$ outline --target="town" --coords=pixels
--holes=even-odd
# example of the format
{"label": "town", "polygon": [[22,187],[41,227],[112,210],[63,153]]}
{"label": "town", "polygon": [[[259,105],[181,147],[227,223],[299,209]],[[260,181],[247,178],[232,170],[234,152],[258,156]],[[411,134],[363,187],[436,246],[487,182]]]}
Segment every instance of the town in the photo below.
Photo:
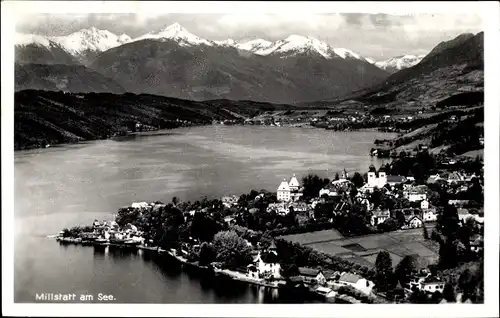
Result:
{"label": "town", "polygon": [[115,220],[108,222],[95,221],[91,226],[63,229],[56,238],[60,241],[87,244],[99,244],[149,250],[165,253],[185,264],[237,280],[272,288],[298,291],[304,297],[315,297],[329,302],[352,303],[437,303],[454,302],[474,303],[483,301],[483,277],[484,195],[483,164],[481,158],[447,158],[433,155],[423,149],[414,156],[394,159],[391,163],[376,167],[372,165],[364,172],[339,171],[330,179],[308,174],[300,179],[294,174],[278,183],[275,192],[253,190],[248,194],[224,196],[218,199],[204,199],[193,202],[181,202],[175,197],[167,204],[160,202],[137,202],[118,211]]}

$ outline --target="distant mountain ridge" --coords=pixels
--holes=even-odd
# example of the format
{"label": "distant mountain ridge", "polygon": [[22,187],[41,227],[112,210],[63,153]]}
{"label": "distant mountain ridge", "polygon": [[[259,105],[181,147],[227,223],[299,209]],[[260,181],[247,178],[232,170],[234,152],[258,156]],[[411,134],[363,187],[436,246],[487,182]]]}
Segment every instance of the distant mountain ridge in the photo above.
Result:
{"label": "distant mountain ridge", "polygon": [[[367,60],[358,54],[348,49],[342,48],[335,48],[317,39],[310,37],[298,35],[291,35],[285,39],[272,42],[261,39],[256,39],[240,42],[230,39],[219,41],[213,41],[201,38],[193,34],[184,28],[177,22],[156,31],[152,31],[132,39],[129,35],[123,34],[119,36],[107,30],[100,30],[94,27],[79,30],[68,35],[51,37],[47,36],[36,35],[40,41],[49,41],[54,42],[82,63],[87,64],[99,53],[124,44],[148,39],[153,40],[174,40],[182,46],[192,46],[199,45],[231,47],[261,55],[277,54],[284,55],[311,50],[322,55],[326,58],[353,58],[363,60]],[[16,36],[16,45],[26,44],[26,34],[18,33]]]}
{"label": "distant mountain ridge", "polygon": [[405,55],[393,57],[387,60],[377,62],[373,63],[378,67],[387,71],[391,73],[395,73],[403,69],[411,67],[419,63],[426,55],[421,55],[417,56],[413,55]]}
{"label": "distant mountain ridge", "polygon": [[441,43],[416,65],[397,72],[391,75],[383,82],[370,88],[354,93],[342,100],[351,100],[374,105],[386,105],[386,107],[393,107],[405,105],[415,107],[429,107],[436,106],[441,101],[462,92],[484,92],[484,33],[480,32],[472,36],[461,35],[450,41]]}
{"label": "distant mountain ridge", "polygon": [[[134,38],[124,35],[118,36],[108,31],[92,28],[75,32],[65,37],[18,36],[16,48],[16,61],[20,64],[84,64],[91,70],[116,83],[126,91],[155,94],[185,99],[202,100],[219,99],[250,100],[279,103],[313,102],[319,100],[331,100],[350,95],[358,91],[370,92],[404,82],[409,78],[430,73],[440,68],[460,64],[473,64],[466,62],[470,53],[457,51],[447,52],[458,46],[465,44],[477,36],[464,34],[452,40],[440,43],[426,57],[407,55],[377,62],[344,48],[337,48],[309,36],[293,35],[273,42],[262,39],[239,41],[232,40],[212,41],[198,37],[176,23]],[[477,57],[469,56],[473,60],[482,65]]]}

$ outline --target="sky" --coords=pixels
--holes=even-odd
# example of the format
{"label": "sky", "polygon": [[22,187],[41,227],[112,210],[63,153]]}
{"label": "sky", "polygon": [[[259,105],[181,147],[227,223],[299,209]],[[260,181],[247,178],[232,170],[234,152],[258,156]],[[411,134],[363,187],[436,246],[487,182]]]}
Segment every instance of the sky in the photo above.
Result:
{"label": "sky", "polygon": [[45,14],[40,13],[25,15],[19,18],[16,24],[16,32],[54,36],[65,35],[84,28],[94,27],[108,30],[116,34],[126,33],[133,38],[151,31],[158,30],[176,22],[195,35],[211,40],[224,40],[230,38],[238,41],[256,38],[261,38],[271,41],[283,39],[292,34],[315,37],[335,47],[347,48],[376,61],[383,60],[396,56],[409,54],[418,55],[426,54],[441,41],[447,41],[463,33],[476,33],[482,31],[483,22],[478,14],[465,14],[461,13],[443,14],[420,13],[411,15],[400,15],[357,13],[323,13],[295,12],[282,14],[244,13],[226,13],[222,14],[210,13],[199,14],[187,13],[157,14],[101,13]]}

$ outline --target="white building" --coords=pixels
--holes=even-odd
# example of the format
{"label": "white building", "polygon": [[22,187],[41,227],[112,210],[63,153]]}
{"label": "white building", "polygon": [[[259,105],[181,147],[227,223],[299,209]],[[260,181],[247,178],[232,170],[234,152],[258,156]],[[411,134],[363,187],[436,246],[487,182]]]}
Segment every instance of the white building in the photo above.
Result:
{"label": "white building", "polygon": [[372,291],[373,287],[375,286],[373,282],[362,277],[356,274],[344,272],[345,273],[342,273],[338,281],[338,284],[333,283],[336,285],[347,286],[351,286],[367,295],[369,295]]}
{"label": "white building", "polygon": [[421,218],[415,215],[414,215],[408,219],[407,224],[408,228],[421,228],[423,224],[423,222]]}
{"label": "white building", "polygon": [[368,172],[368,178],[367,182],[368,186],[373,188],[375,187],[382,188],[387,182],[387,176],[384,167],[381,167],[378,172],[376,170],[374,166],[370,166],[370,168]]}
{"label": "white building", "polygon": [[267,252],[259,253],[254,259],[252,264],[248,265],[248,276],[256,278],[263,278],[267,277],[275,279],[281,278],[281,268],[277,258],[277,255],[275,251],[271,251]]}
{"label": "white building", "polygon": [[420,204],[422,210],[426,210],[429,209],[429,202],[427,200],[423,200]]}
{"label": "white building", "polygon": [[300,185],[294,173],[293,175],[289,182],[288,181],[288,185],[291,191],[298,191],[300,186]]}
{"label": "white building", "polygon": [[370,222],[372,226],[376,226],[383,223],[388,219],[390,218],[390,211],[388,210],[382,210],[384,211],[378,210],[380,211],[375,211],[373,212],[371,217]]}
{"label": "white building", "polygon": [[413,187],[410,187],[404,190],[403,193],[404,197],[410,201],[411,202],[417,202],[425,200],[427,200],[426,187],[427,186],[417,186]]}
{"label": "white building", "polygon": [[423,210],[423,221],[426,222],[432,222],[437,221],[437,214],[435,209],[426,209],[428,210]]}
{"label": "white building", "polygon": [[295,175],[294,173],[292,177],[287,183],[287,180],[285,179],[282,181],[277,190],[277,197],[278,201],[288,202],[293,200],[294,201],[298,199],[303,195],[300,191],[300,184]]}
{"label": "white building", "polygon": [[426,278],[421,284],[421,290],[431,293],[439,292],[442,293],[444,289],[445,284],[443,280],[438,279]]}
{"label": "white building", "polygon": [[290,201],[291,197],[291,190],[289,185],[285,178],[279,186],[277,190],[277,200],[279,201],[283,201],[287,202]]}

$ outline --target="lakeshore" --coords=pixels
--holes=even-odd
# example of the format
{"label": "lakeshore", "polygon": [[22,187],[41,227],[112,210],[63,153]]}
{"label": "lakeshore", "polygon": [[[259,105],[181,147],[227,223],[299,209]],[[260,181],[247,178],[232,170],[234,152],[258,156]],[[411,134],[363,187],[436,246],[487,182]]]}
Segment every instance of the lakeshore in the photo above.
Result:
{"label": "lakeshore", "polygon": [[[340,197],[339,199],[335,194],[335,183],[333,183],[335,174],[335,170],[331,171],[326,170],[327,165],[321,161],[324,159],[325,161],[335,155],[335,151],[346,152],[345,156],[352,158],[358,158],[353,156],[352,150],[359,151],[360,160],[367,160],[350,166],[346,164],[347,171],[349,171],[349,179],[353,178],[353,171],[360,171],[362,175],[365,168],[369,166],[370,162],[374,162],[378,168],[381,163],[376,161],[372,158],[367,158],[366,154],[371,146],[370,142],[363,143],[355,139],[351,139],[351,142],[346,142],[350,145],[346,149],[342,148],[342,144],[339,145],[337,141],[332,142],[332,146],[335,150],[328,150],[326,151],[328,155],[323,156],[322,152],[325,151],[325,144],[318,145],[318,149],[313,148],[312,155],[306,158],[305,153],[297,152],[299,145],[303,150],[304,141],[301,139],[297,140],[297,146],[290,142],[286,145],[282,145],[281,142],[277,143],[272,143],[271,148],[273,149],[270,154],[268,149],[267,152],[258,148],[255,153],[255,145],[251,148],[248,146],[252,143],[247,143],[238,141],[238,152],[233,151],[236,146],[234,144],[239,131],[248,133],[248,130],[252,130],[252,134],[257,136],[260,140],[262,140],[268,144],[268,140],[271,140],[267,134],[272,134],[274,139],[280,136],[278,135],[284,134],[284,138],[289,136],[291,134],[300,138],[300,134],[293,129],[284,127],[279,129],[255,127],[249,127],[245,128],[241,127],[217,126],[209,128],[207,127],[191,128],[187,128],[175,131],[177,134],[166,136],[152,136],[144,139],[139,142],[136,140],[126,140],[119,143],[108,143],[105,145],[100,146],[101,142],[97,142],[82,146],[70,148],[64,151],[64,147],[56,147],[45,150],[37,151],[38,160],[43,164],[43,157],[52,156],[50,162],[54,162],[57,166],[58,172],[62,168],[64,168],[64,163],[65,162],[69,163],[78,161],[81,165],[71,165],[70,173],[66,172],[66,173],[53,174],[52,176],[59,180],[57,183],[64,183],[69,188],[64,192],[58,192],[57,195],[51,195],[51,197],[55,199],[54,203],[59,205],[60,208],[69,209],[67,210],[72,212],[66,216],[78,216],[79,218],[73,220],[69,218],[66,218],[63,224],[56,215],[46,220],[53,220],[48,225],[46,224],[43,228],[39,228],[38,231],[45,229],[54,229],[52,232],[59,230],[64,227],[66,227],[80,223],[80,224],[88,222],[89,219],[100,219],[109,220],[110,212],[95,212],[95,217],[89,215],[81,212],[80,216],[78,211],[94,211],[116,211],[116,207],[128,199],[132,198],[136,201],[143,199],[143,198],[150,202],[158,198],[172,197],[172,192],[158,193],[158,189],[175,184],[175,187],[185,192],[174,192],[177,193],[186,193],[190,192],[190,196],[186,196],[186,194],[179,194],[184,199],[192,200],[191,202],[192,208],[186,204],[187,202],[178,201],[176,205],[178,209],[181,209],[183,215],[188,222],[184,221],[186,225],[191,224],[192,222],[204,224],[209,226],[197,226],[197,228],[209,228],[211,224],[227,224],[228,228],[220,228],[220,230],[229,230],[230,223],[235,222],[243,225],[247,227],[249,226],[253,229],[257,229],[258,224],[248,218],[253,215],[253,218],[262,219],[260,225],[266,226],[259,231],[265,232],[267,227],[266,222],[270,221],[270,233],[277,236],[298,233],[306,233],[321,229],[320,226],[329,226],[322,229],[331,228],[333,226],[338,227],[343,217],[341,212],[339,215],[333,218],[333,223],[328,220],[333,217],[328,214],[330,209],[324,209],[333,204],[332,210],[335,210],[335,205],[336,200],[344,200]],[[167,156],[171,157],[176,155],[178,145],[175,143],[187,139],[191,135],[198,130],[203,130],[203,136],[207,135],[207,128],[209,134],[212,129],[218,134],[227,132],[231,132],[231,134],[224,138],[224,143],[220,147],[214,142],[210,140],[207,144],[201,143],[206,140],[196,135],[192,136],[197,138],[195,138],[191,145],[202,146],[201,149],[215,151],[222,151],[221,161],[222,159],[224,163],[218,162],[213,163],[217,167],[219,164],[225,176],[226,175],[224,185],[228,179],[230,182],[230,186],[215,184],[213,182],[219,180],[213,178],[213,173],[205,172],[205,169],[201,169],[202,166],[195,165],[195,172],[198,171],[196,176],[200,176],[206,180],[206,185],[198,183],[187,185],[183,184],[187,177],[172,178],[171,171],[159,171],[155,170],[156,176],[146,171],[151,167],[155,167],[156,163],[155,159],[150,157],[150,154],[153,149],[164,149],[168,148],[169,149],[168,153],[164,151],[161,155],[158,162],[162,162],[163,167],[164,157]],[[331,176],[332,184],[327,187],[322,184],[320,188],[323,192],[330,194],[327,199],[318,197],[319,193],[316,193],[313,200],[306,203],[296,202],[288,204],[272,203],[275,199],[271,199],[273,194],[276,195],[276,192],[273,191],[267,194],[261,191],[257,191],[245,194],[247,198],[240,202],[239,202],[238,206],[231,206],[228,211],[234,210],[230,214],[226,215],[224,214],[220,219],[216,210],[222,207],[218,201],[231,205],[234,203],[238,203],[239,199],[237,196],[235,202],[232,196],[225,196],[221,197],[220,195],[225,193],[238,192],[242,193],[247,189],[256,188],[258,189],[262,187],[271,189],[279,187],[280,176],[289,176],[291,175],[290,171],[300,172],[302,173],[297,176],[300,180],[302,176],[304,176],[307,170],[300,170],[297,165],[286,165],[282,164],[290,161],[289,155],[293,152],[294,160],[304,160],[309,162],[308,166],[312,165],[319,168],[316,170],[322,171],[320,175],[326,175]],[[115,183],[109,183],[106,179],[112,178],[112,175],[106,175],[106,171],[116,173],[118,167],[114,161],[104,158],[102,158],[96,162],[92,163],[93,160],[87,160],[83,161],[80,159],[83,154],[93,150],[106,149],[106,153],[120,151],[120,156],[124,155],[122,152],[128,149],[135,150],[127,156],[130,158],[138,157],[138,162],[142,163],[144,167],[140,169],[131,169],[137,165],[133,162],[126,164],[120,163],[119,169],[125,171],[119,174],[127,177],[127,181],[123,181],[127,186],[121,191],[126,190],[127,195],[116,196],[119,192],[115,188]],[[71,185],[76,182],[60,179],[61,177],[68,176],[75,176],[77,171],[82,167],[89,166],[95,167],[96,164],[102,167],[108,163],[111,164],[116,168],[110,169],[103,169],[103,174],[98,175],[104,179],[97,182],[94,181],[91,189],[85,190],[87,194],[87,197],[70,196],[65,199],[62,195],[67,192],[69,194],[75,191],[82,191],[80,190],[70,190]],[[256,169],[241,170],[242,165],[236,165],[237,172],[232,172],[230,162],[225,159],[229,152],[224,150],[230,147],[232,151],[231,150],[232,159],[239,159],[240,156],[233,157],[239,153],[244,154],[248,166],[248,156],[250,153],[250,160],[256,160]],[[164,166],[174,169],[178,172],[181,171],[193,171],[193,169],[185,170],[185,166],[179,166],[180,163],[187,163],[197,157],[196,153],[192,153],[186,154],[186,150],[191,148],[184,146],[179,148],[179,151],[184,151],[182,158],[179,157],[180,162],[172,162]],[[331,132],[318,130],[315,130],[301,130],[301,134],[307,131],[307,134],[311,134],[314,136],[306,136],[309,141],[314,140],[321,137],[316,135],[326,134],[330,136]],[[284,157],[281,165],[277,165],[274,163],[267,165],[269,166],[262,165],[262,157],[263,153],[268,160],[275,160],[277,154]],[[207,199],[203,198],[204,193],[204,186],[218,189],[221,192],[216,195],[212,195]],[[364,133],[335,133],[336,138],[342,137],[343,138],[357,138],[356,135],[362,137]],[[156,209],[160,209],[159,212],[163,211],[168,215],[173,212],[172,216],[177,215],[176,209],[166,208],[171,203],[166,203],[164,208],[159,205]],[[61,250],[61,256],[64,260],[64,253],[80,253],[82,256],[86,253],[81,248],[82,252],[78,252],[78,249],[73,249],[69,250],[64,247]],[[82,182],[78,184],[83,184],[89,182],[88,176],[94,176],[85,169],[83,174],[84,178],[80,177],[76,180]],[[322,265],[325,260],[325,269],[333,266],[327,264],[328,258],[324,258],[321,253],[314,253],[315,257],[319,257]],[[152,212],[151,207],[154,211],[154,205],[145,209],[140,208],[136,211],[142,211],[141,214],[147,216]],[[294,225],[293,220],[288,212],[290,207],[293,207],[296,211],[295,216],[298,223]],[[298,266],[306,266],[315,267],[315,265],[308,263],[307,258],[303,260],[298,260]],[[216,219],[216,223],[212,223],[212,221],[198,219],[199,216],[204,214]],[[96,202],[100,202],[103,193],[107,193],[106,200],[108,205],[96,205]],[[356,201],[362,202],[366,199],[370,201],[372,200],[368,194],[364,196],[355,196]],[[249,285],[258,286],[258,284],[252,284],[239,280],[230,278],[226,281],[234,281],[240,282],[244,285]],[[267,205],[261,205],[256,197],[261,195],[262,193]],[[184,262],[189,262],[190,256],[188,255],[176,254],[180,257],[182,257]],[[348,270],[351,268],[355,268],[353,264],[346,264],[345,266],[341,264],[343,270]],[[340,208],[339,212],[352,210],[352,203],[348,207]],[[239,179],[231,176],[236,176],[245,181],[243,184],[236,184],[234,181]],[[457,179],[457,182],[462,182],[464,186],[474,184],[470,181],[460,181]],[[294,256],[289,256],[283,255],[282,258],[286,260],[287,259],[294,261]],[[456,189],[458,196],[461,187],[451,186],[450,184],[450,189]],[[337,165],[337,170],[341,175],[343,165]],[[22,200],[20,204],[16,205],[16,209],[27,210],[23,209]],[[23,161],[26,162],[30,157],[29,152],[24,156]],[[119,253],[111,257],[119,257],[124,259],[126,258]],[[134,247],[128,246],[124,250],[133,251]],[[151,246],[144,246],[142,250],[146,251],[146,247],[150,249],[156,249]],[[185,263],[187,268],[195,268],[192,264]],[[48,210],[56,209],[57,205],[45,208]],[[251,241],[253,246],[259,241],[252,241],[251,237],[246,237]],[[432,198],[431,192],[436,190],[433,187],[427,195]],[[278,244],[279,251],[282,251],[285,246]],[[39,207],[37,206],[32,206],[31,209],[36,212]],[[312,217],[317,220],[310,224],[308,222]],[[375,212],[370,203],[370,211],[366,211],[370,213]],[[96,257],[102,257],[99,251],[96,251]],[[192,248],[199,243],[193,242],[190,247]],[[112,248],[116,250],[122,250],[122,248],[118,248],[112,245]],[[161,249],[166,251],[171,249],[162,246]],[[133,264],[124,263],[122,266],[127,267]],[[447,177],[441,175],[440,177],[447,182]],[[199,287],[193,286],[192,294]],[[59,268],[60,272],[65,270],[56,265],[55,268]],[[62,155],[64,155],[64,162],[61,162],[60,160]],[[260,180],[259,184],[253,183],[256,179]],[[136,209],[133,209],[129,211],[134,215]],[[231,278],[227,275],[223,274],[221,273],[222,277]],[[265,219],[266,215],[274,217],[269,219]],[[333,259],[335,265],[340,260]],[[168,139],[169,146],[166,147],[165,143]],[[70,206],[67,202],[71,202],[75,206]],[[281,222],[282,228],[276,228]],[[364,241],[357,244],[364,246]],[[86,262],[83,257],[79,262]],[[183,228],[185,226],[180,226],[179,229],[184,231]],[[257,300],[250,300],[251,298],[245,298],[251,302]],[[205,158],[202,154],[202,161],[205,162]],[[318,208],[313,207],[315,201]],[[239,214],[241,214],[241,217],[233,218]],[[71,158],[71,154],[75,155],[77,157]],[[175,259],[180,264],[181,259]],[[274,216],[273,209],[278,215]],[[162,285],[158,285],[157,288],[161,289]],[[249,152],[250,148],[254,150],[254,152]],[[242,231],[239,235],[246,235]],[[190,249],[183,248],[190,253]],[[270,175],[269,171],[273,171],[274,173]],[[214,197],[219,199],[214,202]],[[366,186],[363,190],[369,190]],[[123,214],[124,216],[129,214],[129,212]],[[354,213],[351,217],[357,217]],[[358,235],[357,237],[361,239],[363,237]],[[308,145],[314,146],[313,142]],[[360,272],[356,269],[357,272],[362,274],[364,272]],[[206,137],[210,139],[214,139],[209,136]],[[454,168],[450,166],[449,168],[455,169],[460,167]],[[85,244],[90,245],[91,243],[86,242]],[[165,256],[171,258],[170,254]],[[127,262],[138,262],[131,260]],[[368,276],[369,280],[374,278]],[[328,253],[330,250],[323,250]],[[67,261],[60,261],[61,264]],[[172,279],[167,276],[165,279]],[[222,213],[227,208],[223,208]],[[25,231],[28,231],[29,227],[27,227]],[[210,238],[205,238],[205,240],[210,240]],[[304,246],[304,251],[308,252]],[[196,264],[196,260],[194,260],[193,264]],[[71,280],[73,278],[69,277],[67,279]],[[126,299],[124,295],[121,299]],[[176,217],[171,220],[173,221],[178,217]],[[376,136],[372,136],[372,138],[377,138]],[[144,149],[135,149],[139,147]],[[16,171],[18,175],[22,175],[22,173],[20,174]],[[389,195],[390,193],[383,195],[385,196]],[[200,203],[195,204],[197,200]],[[125,255],[130,254],[127,251]],[[259,282],[259,279],[253,281]],[[91,200],[88,199],[90,194]],[[285,261],[284,265],[288,266]],[[109,270],[114,271],[111,267]],[[348,154],[350,150],[352,154]],[[165,176],[169,176],[168,180]],[[19,194],[19,190],[15,193]],[[95,191],[95,195],[91,194]],[[214,205],[217,209],[213,209]],[[234,213],[238,211],[242,213]],[[385,222],[389,225],[389,221]],[[316,248],[316,246],[312,246],[310,247]],[[164,251],[162,255],[166,255]],[[326,273],[328,277],[330,273]],[[216,142],[219,139],[215,138]],[[242,155],[240,160],[243,160]],[[197,220],[194,220],[195,215]],[[158,254],[153,251],[153,254]],[[196,257],[196,254],[191,255]],[[277,289],[275,288],[267,288],[270,289]],[[286,291],[286,289],[281,288],[281,289]],[[248,272],[247,268],[244,270]],[[232,269],[225,269],[230,271]],[[153,297],[150,299],[157,299]],[[112,148],[118,148],[115,150]],[[309,149],[308,152],[312,152]],[[456,178],[456,174],[453,178]],[[57,189],[57,186],[53,187]],[[451,200],[454,197],[450,197]],[[34,225],[37,222],[33,222]],[[57,224],[61,224],[58,227]],[[135,224],[139,226],[141,224]],[[355,231],[355,228],[351,229]],[[253,255],[254,258],[257,255]],[[393,255],[393,261],[395,258]],[[286,271],[289,268],[285,268]],[[140,269],[138,273],[142,271]],[[192,271],[196,273],[196,270]],[[242,295],[237,297],[243,297]],[[250,297],[249,295],[244,297]],[[269,299],[264,301],[270,301]],[[369,274],[368,270],[366,273]],[[345,162],[340,159],[340,161]],[[408,188],[409,190],[413,188]],[[234,224],[232,226],[234,229]],[[452,179],[449,181],[452,182]],[[126,210],[122,211],[126,212]],[[195,235],[201,234],[199,233]],[[63,251],[67,250],[67,252]]]}

